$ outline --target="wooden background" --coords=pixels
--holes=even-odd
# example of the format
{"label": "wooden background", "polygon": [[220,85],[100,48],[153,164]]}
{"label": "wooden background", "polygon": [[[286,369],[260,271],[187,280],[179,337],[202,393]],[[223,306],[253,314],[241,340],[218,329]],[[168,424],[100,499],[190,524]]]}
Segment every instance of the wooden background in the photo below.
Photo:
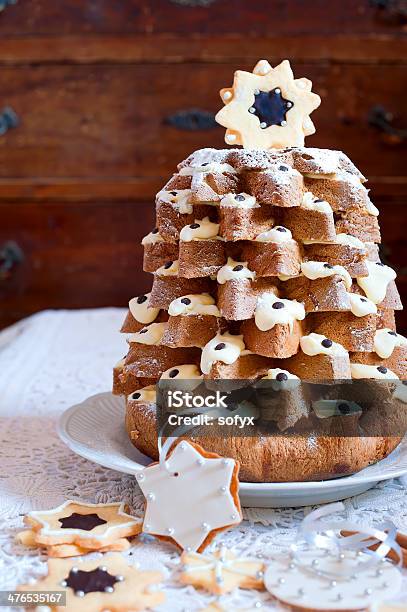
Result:
{"label": "wooden background", "polygon": [[[185,130],[170,123],[176,113],[195,110],[214,113],[221,105],[217,90],[231,84],[235,68],[251,68],[260,57],[274,64],[285,58],[291,58],[296,75],[312,78],[315,90],[323,97],[322,106],[312,115],[318,130],[307,145],[343,149],[369,178],[373,199],[380,206],[385,258],[398,271],[400,293],[407,304],[407,181],[405,175],[407,126],[406,93],[407,71],[407,8],[405,0],[141,0],[39,0],[35,2],[0,0],[0,125],[0,196],[0,327],[43,308],[123,305],[136,293],[149,288],[150,278],[141,271],[141,249],[138,243],[153,225],[154,196],[180,161],[199,146],[223,147],[223,128]],[[16,128],[3,112],[4,107],[12,108],[20,121]],[[10,241],[12,257],[17,244],[24,258],[11,267]],[[400,315],[400,330],[407,330],[407,318]]]}

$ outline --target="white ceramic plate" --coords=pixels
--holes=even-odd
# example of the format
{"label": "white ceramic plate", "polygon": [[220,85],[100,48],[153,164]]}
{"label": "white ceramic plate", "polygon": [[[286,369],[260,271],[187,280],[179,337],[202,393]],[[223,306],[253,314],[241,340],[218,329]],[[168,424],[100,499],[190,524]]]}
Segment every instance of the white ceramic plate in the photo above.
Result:
{"label": "white ceramic plate", "polygon": [[[105,467],[133,475],[151,462],[150,458],[140,453],[129,441],[124,424],[125,403],[123,399],[107,392],[90,397],[82,403],[72,407],[62,414],[58,427],[58,432],[62,440],[77,454]],[[385,459],[353,475],[332,480],[312,482],[266,483],[240,483],[240,497],[242,505],[246,507],[294,507],[333,502],[364,492],[380,481],[400,476],[407,473],[407,435],[398,448]]]}

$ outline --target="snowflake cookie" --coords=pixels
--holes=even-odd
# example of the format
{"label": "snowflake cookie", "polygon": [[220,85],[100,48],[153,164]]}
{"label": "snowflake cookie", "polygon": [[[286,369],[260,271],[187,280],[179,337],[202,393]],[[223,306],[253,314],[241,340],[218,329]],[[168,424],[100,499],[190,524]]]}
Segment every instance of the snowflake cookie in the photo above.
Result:
{"label": "snowflake cookie", "polygon": [[202,587],[215,594],[224,594],[233,591],[236,587],[252,589],[265,589],[263,581],[265,565],[260,561],[237,557],[232,551],[222,547],[212,553],[200,554],[192,552],[184,552],[181,559],[184,564],[184,568],[180,576],[180,582],[184,584],[188,584],[198,587]]}
{"label": "snowflake cookie", "polygon": [[220,94],[225,106],[216,114],[216,121],[226,128],[225,140],[228,144],[235,145],[239,144],[248,149],[259,149],[282,148],[290,146],[303,146],[305,136],[315,133],[315,127],[309,116],[320,104],[321,100],[319,96],[311,91],[312,82],[305,78],[295,79],[289,62],[285,60],[273,69],[266,60],[259,60],[252,73],[240,70],[235,72],[233,86],[221,90]]}
{"label": "snowflake cookie", "polygon": [[223,458],[217,454],[207,452],[199,445],[183,440],[175,448],[164,463],[153,464],[137,474],[136,478],[147,501],[143,527],[144,532],[175,543],[182,549],[190,551],[202,550],[210,543],[217,533],[241,522],[242,518],[238,492],[239,483],[238,479],[239,463],[231,459]]}
{"label": "snowflake cookie", "polygon": [[66,593],[66,605],[53,605],[53,609],[62,612],[100,612],[107,610],[114,612],[138,611],[152,608],[163,603],[165,597],[163,593],[150,588],[162,580],[163,576],[159,572],[149,571],[140,571],[128,565],[122,555],[117,553],[108,555],[101,560],[84,561],[80,559],[76,561],[55,559],[48,562],[48,575],[34,585],[30,584],[20,586],[17,590],[33,592],[37,589],[43,591],[62,591]]}

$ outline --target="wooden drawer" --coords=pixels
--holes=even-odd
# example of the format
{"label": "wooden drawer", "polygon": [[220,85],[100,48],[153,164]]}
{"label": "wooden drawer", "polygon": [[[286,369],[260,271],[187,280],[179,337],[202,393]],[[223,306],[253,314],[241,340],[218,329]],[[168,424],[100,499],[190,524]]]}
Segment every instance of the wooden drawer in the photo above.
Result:
{"label": "wooden drawer", "polygon": [[[183,64],[170,66],[158,65],[74,65],[0,67],[0,87],[3,102],[11,105],[20,117],[21,125],[0,137],[0,177],[12,183],[14,179],[38,180],[44,177],[51,183],[69,177],[84,179],[96,177],[113,182],[135,176],[146,182],[145,191],[137,194],[140,199],[152,197],[158,181],[165,181],[177,163],[197,148],[206,146],[223,147],[224,129],[184,130],[167,123],[177,112],[196,107],[214,113],[221,105],[217,93],[220,87],[231,83],[234,66],[227,64]],[[321,65],[295,63],[294,68],[298,75],[306,75],[314,81],[314,88],[323,98],[323,105],[312,115],[318,128],[317,134],[307,140],[308,146],[333,147],[344,150],[367,176],[388,182],[394,179],[402,191],[405,166],[402,153],[406,147],[386,144],[377,130],[368,124],[368,114],[373,105],[380,104],[407,123],[407,115],[402,115],[407,77],[407,65],[390,65],[379,68],[373,65]],[[86,199],[86,180],[82,194]]]}
{"label": "wooden drawer", "polygon": [[[154,207],[153,203],[91,203],[71,204],[53,203],[35,204],[29,203],[5,203],[0,205],[2,224],[0,228],[0,247],[6,241],[15,241],[24,252],[25,260],[11,271],[9,279],[0,281],[0,327],[31,313],[46,308],[68,308],[125,305],[131,296],[151,288],[152,276],[142,272],[142,248],[140,244],[142,238],[154,225]],[[405,238],[405,228],[407,201],[381,204],[381,220],[386,261],[399,272],[398,284],[403,301],[407,304],[407,248]],[[399,331],[407,334],[407,317],[405,312],[398,314]]]}
{"label": "wooden drawer", "polygon": [[46,0],[38,0],[30,7],[23,1],[7,8],[1,18],[2,36],[66,34],[158,33],[165,32],[184,34],[203,33],[239,33],[245,36],[256,34],[271,36],[276,35],[294,35],[320,32],[325,34],[340,33],[387,33],[391,27],[401,26],[404,22],[402,0],[390,0],[382,10],[375,9],[375,5],[386,4],[369,0],[341,0],[328,3],[324,0],[257,0],[249,2],[243,0],[204,0],[200,3],[195,0],[123,0],[116,2],[101,0],[60,0],[53,2]]}
{"label": "wooden drawer", "polygon": [[141,239],[153,226],[154,208],[152,204],[139,204],[125,203],[66,205],[56,203],[42,204],[0,204],[0,248],[7,241],[15,241],[23,251],[24,261],[12,269],[8,279],[0,281],[0,327],[31,313],[46,308],[68,308],[125,305],[132,295],[147,290],[151,283],[151,278],[142,271],[142,254]]}

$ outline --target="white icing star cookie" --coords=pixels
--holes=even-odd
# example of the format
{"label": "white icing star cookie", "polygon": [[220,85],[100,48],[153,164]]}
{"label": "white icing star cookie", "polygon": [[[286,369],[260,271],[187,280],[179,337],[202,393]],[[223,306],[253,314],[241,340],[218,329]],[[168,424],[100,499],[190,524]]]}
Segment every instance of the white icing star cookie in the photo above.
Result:
{"label": "white icing star cookie", "polygon": [[295,79],[289,61],[285,60],[273,69],[266,60],[259,60],[252,73],[240,70],[235,71],[233,86],[219,91],[225,106],[216,114],[216,121],[226,128],[225,142],[232,145],[240,144],[247,148],[261,149],[282,148],[289,146],[303,146],[305,136],[315,133],[315,128],[309,116],[320,105],[321,99],[317,94],[311,92],[312,82],[305,78]]}
{"label": "white icing star cookie", "polygon": [[216,454],[207,452],[198,445],[183,440],[177,445],[166,461],[167,469],[159,463],[153,464],[137,474],[136,478],[147,501],[143,527],[144,532],[173,542],[182,549],[190,551],[202,550],[210,543],[217,533],[241,522],[242,518],[238,493],[238,479],[239,463],[231,459],[223,458]]}

